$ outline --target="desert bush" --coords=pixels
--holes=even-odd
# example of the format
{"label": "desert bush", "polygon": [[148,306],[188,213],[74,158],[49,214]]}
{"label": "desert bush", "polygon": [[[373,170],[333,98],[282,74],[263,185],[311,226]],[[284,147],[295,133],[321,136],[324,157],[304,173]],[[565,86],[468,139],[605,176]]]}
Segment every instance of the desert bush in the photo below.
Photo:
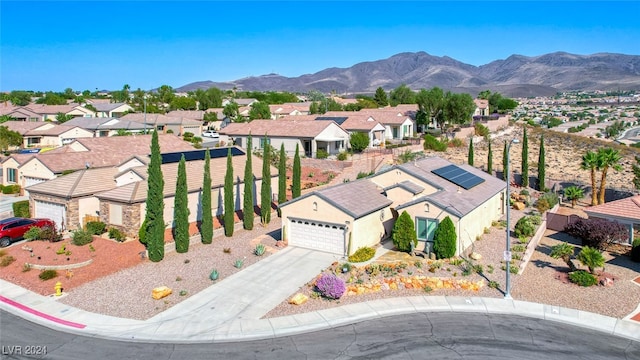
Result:
{"label": "desert bush", "polygon": [[44,281],[52,279],[58,276],[58,274],[56,270],[48,269],[50,270],[44,270],[39,274],[39,278]]}
{"label": "desert bush", "polygon": [[463,140],[458,138],[454,138],[448,142],[448,146],[451,147],[457,147],[457,148],[466,146]]}
{"label": "desert bush", "polygon": [[532,237],[535,232],[536,228],[533,221],[530,216],[525,216],[520,218],[516,224],[514,230],[515,235],[519,238],[522,237]]}
{"label": "desert bush", "polygon": [[44,227],[46,228],[41,228],[41,230],[39,240],[47,241],[52,242],[57,242],[62,240],[62,234],[54,229],[55,228],[48,227]]}
{"label": "desert bush", "polygon": [[10,255],[5,255],[0,258],[0,267],[6,267],[13,263],[16,260],[15,257],[14,257]]}
{"label": "desert bush", "polygon": [[474,127],[475,135],[485,137],[485,138],[488,137],[490,132],[488,127],[482,124],[483,123],[476,122],[474,125]]}
{"label": "desert bush", "polygon": [[19,217],[30,218],[29,203],[28,199],[23,201],[19,201],[12,204],[12,205],[14,216]]}
{"label": "desert bush", "polygon": [[40,239],[42,231],[42,229],[36,226],[32,226],[25,232],[24,237],[27,240],[35,240]]}
{"label": "desert bush", "polygon": [[93,235],[100,235],[104,233],[106,228],[106,224],[104,222],[98,221],[91,221],[86,223],[85,227],[86,231],[92,234]]}
{"label": "desert bush", "polygon": [[574,283],[580,286],[587,287],[597,284],[597,278],[592,274],[586,271],[582,270],[578,270],[573,272],[569,274],[569,280]]}
{"label": "desert bush", "polygon": [[424,137],[424,145],[423,145],[425,150],[432,150],[442,152],[446,151],[448,146],[447,143],[439,140],[433,136],[427,133]]}
{"label": "desert bush", "polygon": [[82,246],[91,243],[93,240],[93,235],[89,232],[83,229],[79,229],[72,232],[72,243],[77,246]]}
{"label": "desert bush", "polygon": [[343,280],[333,274],[323,273],[317,281],[315,286],[318,292],[323,296],[330,299],[339,299],[343,295],[346,290],[345,284]]}
{"label": "desert bush", "polygon": [[358,153],[361,152],[369,146],[370,139],[369,138],[368,134],[361,132],[353,132],[350,137],[350,142],[351,148],[353,151]]}
{"label": "desert bush", "polygon": [[356,179],[366,178],[367,177],[373,174],[373,172],[368,172],[370,173],[364,172],[359,172],[356,177]]}
{"label": "desert bush", "polygon": [[536,209],[541,213],[543,213],[548,210],[554,207],[559,201],[558,195],[552,192],[548,192],[540,196],[535,205]]}
{"label": "desert bush", "polygon": [[373,258],[376,252],[375,249],[368,247],[363,247],[358,249],[355,253],[349,256],[348,260],[351,262],[355,262],[355,263],[368,261],[369,260]]}
{"label": "desert bush", "polygon": [[348,153],[345,151],[341,151],[343,152],[338,153],[337,158],[337,160],[342,161],[346,160],[348,156]]}
{"label": "desert bush", "polygon": [[124,242],[126,239],[126,237],[124,233],[117,228],[111,227],[108,231],[108,237],[111,239],[113,239],[119,242]]}
{"label": "desert bush", "polygon": [[616,222],[603,219],[594,219],[580,219],[573,223],[567,225],[564,230],[567,234],[582,239],[582,245],[591,247],[603,251],[611,244],[615,242],[627,242],[629,236],[628,229],[623,225]]}
{"label": "desert bush", "polygon": [[456,251],[456,246],[457,236],[455,230],[455,226],[449,216],[446,216],[443,220],[437,227],[434,233],[434,243],[433,250],[437,258],[440,259],[450,258],[454,256]]}
{"label": "desert bush", "polygon": [[316,153],[316,158],[319,159],[327,159],[329,155],[329,154],[326,150],[322,149],[318,149]]}

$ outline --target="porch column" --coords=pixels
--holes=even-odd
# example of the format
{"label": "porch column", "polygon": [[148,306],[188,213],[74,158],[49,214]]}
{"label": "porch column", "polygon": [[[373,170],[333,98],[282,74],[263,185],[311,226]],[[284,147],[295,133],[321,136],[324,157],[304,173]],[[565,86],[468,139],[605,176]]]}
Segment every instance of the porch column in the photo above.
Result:
{"label": "porch column", "polygon": [[633,244],[634,236],[634,225],[632,222],[629,226],[629,231],[630,229],[629,236],[629,244]]}

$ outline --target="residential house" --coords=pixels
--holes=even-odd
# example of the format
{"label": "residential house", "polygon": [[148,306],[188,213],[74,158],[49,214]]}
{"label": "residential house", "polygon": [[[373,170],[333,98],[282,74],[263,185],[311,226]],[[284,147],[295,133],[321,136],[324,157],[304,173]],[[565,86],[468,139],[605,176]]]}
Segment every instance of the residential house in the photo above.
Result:
{"label": "residential house", "polygon": [[112,118],[106,117],[82,118],[76,118],[66,122],[65,125],[70,125],[77,126],[92,132],[94,137],[106,137],[119,135],[123,132],[134,134],[135,133],[145,133],[145,124],[134,121]]}
{"label": "residential house", "polygon": [[503,215],[506,183],[471,166],[465,165],[459,166],[439,157],[432,157],[388,168],[369,177],[311,192],[280,205],[283,235],[290,245],[326,251],[347,256],[363,246],[372,246],[391,236],[394,223],[404,210],[412,217],[419,243],[416,250],[432,252],[434,232],[438,225],[448,215],[455,225],[457,237],[456,255],[462,254],[484,230]]}
{"label": "residential house", "polygon": [[66,124],[62,125],[58,125],[50,122],[36,122],[14,121],[8,121],[2,124],[12,131],[20,133],[23,137],[23,147],[27,148],[38,147],[59,147],[69,143],[79,138],[93,137],[93,133],[80,127]]}
{"label": "residential house", "polygon": [[131,106],[125,103],[96,103],[91,105],[96,108],[97,111],[95,117],[111,118],[119,118],[125,115],[125,113],[135,110]]}
{"label": "residential house", "polygon": [[316,116],[314,120],[325,120],[334,121],[349,133],[350,135],[355,132],[365,133],[369,138],[369,147],[374,148],[384,144],[386,128],[372,117],[372,116],[360,114],[357,112],[344,112],[347,113],[352,113],[347,116]]}
{"label": "residential house", "polygon": [[486,117],[490,115],[489,106],[489,101],[485,99],[474,99],[474,102],[476,106],[473,116]]}
{"label": "residential house", "polygon": [[66,115],[70,115],[74,117],[94,117],[95,113],[93,111],[86,108],[76,103],[71,103],[64,105],[56,105],[34,104],[30,104],[25,107],[37,114],[41,115],[43,121],[57,121],[57,114],[62,113]]}
{"label": "residential house", "polygon": [[122,120],[134,121],[144,124],[144,129],[155,129],[160,133],[167,133],[169,132],[181,136],[188,131],[198,137],[202,136],[202,122],[197,120],[181,117],[172,117],[160,114],[129,113],[120,118]]}
{"label": "residential house", "polygon": [[[416,132],[416,128],[415,121],[409,116],[405,114],[405,110],[400,110],[392,108],[386,108],[382,109],[364,109],[355,113],[364,116],[370,116],[385,127],[385,131],[384,140],[401,140],[414,136]],[[324,116],[346,116],[353,115],[354,112],[344,111],[331,111],[324,114]]]}
{"label": "residential house", "polygon": [[253,98],[239,98],[235,99],[224,99],[222,102],[222,106],[224,107],[229,104],[229,103],[234,102],[240,107],[248,107],[255,102],[259,101],[258,100]]}
{"label": "residential house", "polygon": [[324,151],[330,155],[338,153],[347,149],[349,145],[349,133],[332,121],[324,121],[294,120],[298,117],[292,117],[291,120],[255,120],[244,123],[232,123],[220,130],[220,134],[228,136],[237,146],[246,147],[247,136],[252,135],[254,150],[263,148],[264,137],[267,136],[267,142],[276,149],[280,149],[281,144],[284,144],[285,150],[288,154],[293,154],[298,144],[300,153],[308,157],[316,157],[318,151]]}
{"label": "residential house", "polygon": [[[138,135],[136,136],[124,136],[91,138],[80,138],[62,147],[42,153],[34,154],[13,154],[4,159],[2,163],[2,173],[3,185],[18,184],[23,188],[55,178],[65,173],[90,168],[98,168],[115,166],[132,155],[146,156],[150,151],[151,135]],[[159,135],[159,144],[162,150],[168,152],[194,150],[192,145],[173,135]]]}
{"label": "residential house", "polygon": [[17,121],[28,122],[43,122],[44,120],[42,115],[35,112],[27,108],[23,107],[16,107],[11,111],[5,114],[13,118]]}
{"label": "residential house", "polygon": [[[144,220],[148,187],[147,176],[148,156],[135,156],[124,160],[119,165],[99,169],[91,168],[72,173],[29,188],[31,212],[37,216],[44,216],[54,219],[69,230],[78,228],[89,217],[97,216],[110,227],[116,227],[130,236],[135,236]],[[228,147],[206,150],[193,150],[181,152],[163,153],[161,166],[164,182],[164,222],[169,225],[165,233],[165,238],[171,238],[171,228],[173,228],[174,200],[179,159],[184,153],[186,160],[189,218],[192,231],[196,233],[197,225],[202,220],[202,186],[205,151],[210,151],[211,156],[212,200],[212,215],[219,216],[223,213],[224,186]],[[232,152],[232,165],[234,174],[242,174],[247,160],[246,155],[241,149],[233,147]],[[237,211],[242,209],[244,189],[244,184],[239,180],[242,176],[235,176],[237,180],[234,184],[234,203]],[[253,185],[256,191],[261,188],[262,160],[254,155],[252,160],[253,172],[256,177]],[[272,166],[270,179],[273,189],[277,189],[278,170]],[[257,195],[254,199],[254,204],[259,204]]]}
{"label": "residential house", "polygon": [[640,195],[636,195],[630,197],[602,204],[589,207],[584,209],[589,218],[598,218],[618,222],[628,227],[629,231],[628,245],[632,245],[634,238],[640,237]]}
{"label": "residential house", "polygon": [[283,105],[269,105],[271,115],[271,119],[275,120],[281,118],[288,116],[293,116],[304,115],[298,108],[292,105],[287,105],[281,104]]}

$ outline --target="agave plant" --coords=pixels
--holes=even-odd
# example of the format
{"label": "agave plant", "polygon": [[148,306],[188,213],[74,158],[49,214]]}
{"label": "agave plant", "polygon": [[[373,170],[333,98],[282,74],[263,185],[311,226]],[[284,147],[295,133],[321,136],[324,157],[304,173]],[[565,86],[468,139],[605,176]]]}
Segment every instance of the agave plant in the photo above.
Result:
{"label": "agave plant", "polygon": [[239,269],[243,266],[244,260],[242,259],[237,259],[236,261],[235,259],[234,267],[238,268]]}
{"label": "agave plant", "polygon": [[257,244],[254,250],[254,254],[258,256],[263,256],[266,250],[266,249],[265,245],[261,244]]}
{"label": "agave plant", "polygon": [[219,273],[217,269],[213,269],[210,274],[209,277],[212,281],[214,281],[218,279],[219,275]]}

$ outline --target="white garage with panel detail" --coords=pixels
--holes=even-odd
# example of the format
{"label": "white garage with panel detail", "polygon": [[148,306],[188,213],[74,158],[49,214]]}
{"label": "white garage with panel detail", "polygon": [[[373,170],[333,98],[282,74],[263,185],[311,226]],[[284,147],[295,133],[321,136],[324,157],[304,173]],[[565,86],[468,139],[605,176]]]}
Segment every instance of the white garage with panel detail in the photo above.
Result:
{"label": "white garage with panel detail", "polygon": [[34,217],[39,218],[46,218],[50,219],[54,221],[58,230],[64,230],[65,226],[66,212],[65,205],[45,201],[35,200],[34,203]]}
{"label": "white garage with panel detail", "polygon": [[345,251],[345,225],[332,224],[309,220],[299,219],[290,219],[291,238],[290,245],[343,255]]}

